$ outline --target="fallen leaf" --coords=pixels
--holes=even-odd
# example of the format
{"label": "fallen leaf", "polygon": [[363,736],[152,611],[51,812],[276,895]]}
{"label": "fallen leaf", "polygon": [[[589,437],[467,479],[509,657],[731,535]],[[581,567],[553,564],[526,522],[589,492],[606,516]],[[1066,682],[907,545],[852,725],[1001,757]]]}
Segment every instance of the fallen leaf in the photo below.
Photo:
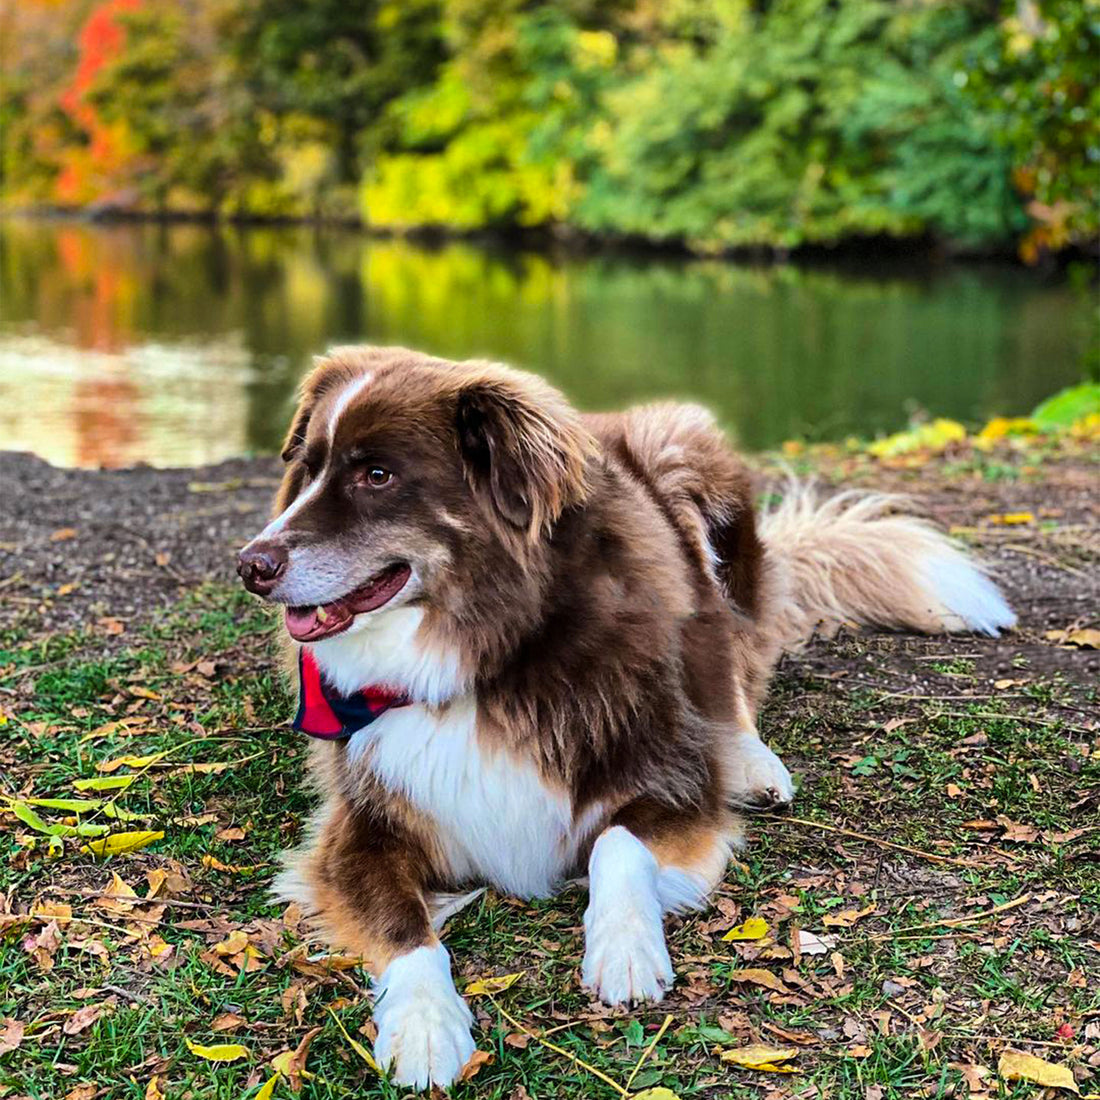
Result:
{"label": "fallen leaf", "polygon": [[136,904],[141,901],[136,892],[116,872],[112,872],[112,881],[108,888],[93,903],[98,907],[117,914],[131,912]]}
{"label": "fallen leaf", "polygon": [[55,530],[49,535],[49,541],[53,543],[70,540],[76,537],[78,533],[77,529],[70,527],[66,527]]}
{"label": "fallen leaf", "polygon": [[58,925],[63,927],[72,921],[72,908],[69,904],[58,902],[37,902],[32,906],[31,915],[37,918],[57,921]]}
{"label": "fallen leaf", "polygon": [[475,1049],[460,1073],[459,1081],[468,1081],[479,1073],[482,1067],[495,1061],[495,1055],[491,1052]]}
{"label": "fallen leaf", "polygon": [[81,791],[93,790],[97,791],[120,790],[128,788],[138,777],[135,773],[115,776],[105,776],[74,780],[73,786],[76,790]]}
{"label": "fallen leaf", "polygon": [[277,1073],[268,1079],[256,1094],[253,1100],[271,1100],[281,1075]]}
{"label": "fallen leaf", "polygon": [[102,1004],[87,1005],[74,1012],[65,1022],[61,1028],[65,1035],[76,1035],[91,1027],[108,1009],[108,1005]]}
{"label": "fallen leaf", "polygon": [[165,1100],[165,1095],[160,1086],[160,1079],[159,1075],[154,1075],[149,1081],[146,1088],[144,1100]]}
{"label": "fallen leaf", "polygon": [[246,837],[246,830],[239,827],[228,827],[218,830],[215,834],[215,839],[226,842],[242,840]]}
{"label": "fallen leaf", "polygon": [[330,1009],[330,1014],[345,1038],[356,1054],[380,1077],[384,1075],[379,1065],[367,1049],[360,1043],[350,1036],[339,1017]]}
{"label": "fallen leaf", "polygon": [[795,1068],[780,1064],[789,1061],[798,1056],[799,1050],[793,1047],[775,1047],[764,1044],[752,1044],[742,1047],[723,1051],[719,1056],[722,1061],[749,1069],[783,1073],[791,1073],[796,1072]]}
{"label": "fallen leaf", "polygon": [[12,1018],[8,1018],[3,1021],[3,1029],[0,1033],[0,1055],[16,1049],[21,1045],[24,1036],[25,1026],[22,1022]]}
{"label": "fallen leaf", "polygon": [[248,1056],[248,1049],[239,1044],[221,1044],[206,1046],[194,1043],[189,1039],[185,1039],[186,1044],[191,1053],[207,1061],[220,1062],[232,1062]]}
{"label": "fallen leaf", "polygon": [[783,981],[774,974],[761,968],[733,969],[729,974],[729,978],[734,981],[748,983],[765,987],[781,993],[791,992]]}
{"label": "fallen leaf", "polygon": [[64,1100],[92,1100],[97,1094],[99,1090],[96,1084],[91,1082],[86,1082],[77,1086],[65,1094]]}
{"label": "fallen leaf", "polygon": [[766,921],[762,918],[754,916],[730,929],[722,938],[722,942],[760,940],[767,936],[769,929]]}
{"label": "fallen leaf", "polygon": [[526,1049],[530,1041],[530,1036],[521,1032],[515,1032],[505,1035],[504,1040],[505,1045],[522,1050]]}
{"label": "fallen leaf", "polygon": [[112,834],[99,840],[91,841],[81,849],[100,856],[105,856],[124,853],[139,850],[164,837],[164,831],[136,831]]}
{"label": "fallen leaf", "polygon": [[296,1093],[301,1091],[304,1080],[314,1076],[306,1072],[305,1065],[310,1045],[315,1037],[324,1029],[320,1027],[314,1027],[304,1036],[295,1050],[283,1052],[271,1060],[271,1066],[278,1072],[286,1076],[291,1090]]}
{"label": "fallen leaf", "polygon": [[127,766],[136,769],[144,768],[162,759],[168,753],[161,752],[143,756],[125,755],[106,761],[102,761],[96,765],[96,770],[102,773],[113,773],[123,766]]}
{"label": "fallen leaf", "polygon": [[[850,927],[863,918],[875,912],[878,907],[873,903],[865,908],[859,910],[851,909],[842,910],[834,914],[826,915],[823,919],[823,924],[832,927]],[[803,953],[811,954],[814,952],[807,952],[803,946]]]}
{"label": "fallen leaf", "polygon": [[1064,643],[1081,648],[1100,649],[1100,630],[1094,629],[1080,629],[1067,632]]}
{"label": "fallen leaf", "polygon": [[239,928],[230,933],[226,939],[214,945],[213,949],[215,953],[221,956],[229,956],[238,954],[248,948],[249,942],[248,935]]}
{"label": "fallen leaf", "polygon": [[1010,526],[1030,524],[1035,522],[1035,517],[1032,512],[1021,512],[997,514],[993,514],[986,517],[987,522],[994,525]]}
{"label": "fallen leaf", "polygon": [[836,947],[836,937],[830,936],[821,936],[805,930],[798,930],[798,947],[802,954],[813,956],[827,954]]}
{"label": "fallen leaf", "polygon": [[247,1021],[242,1017],[234,1013],[223,1013],[214,1019],[210,1026],[211,1030],[217,1032],[227,1031],[231,1032],[247,1025]]}
{"label": "fallen leaf", "polygon": [[252,865],[244,865],[226,864],[215,857],[208,854],[201,857],[202,866],[222,872],[236,874],[247,874],[262,868],[264,864]]}
{"label": "fallen leaf", "polygon": [[503,992],[513,985],[523,976],[522,972],[499,976],[494,976],[475,980],[466,987],[465,991],[467,995],[492,994]]}
{"label": "fallen leaf", "polygon": [[1006,1081],[1022,1080],[1045,1087],[1065,1089],[1079,1095],[1079,1088],[1071,1070],[1068,1066],[1054,1064],[1029,1054],[1012,1050],[1002,1052],[998,1061],[997,1071],[999,1076]]}
{"label": "fallen leaf", "polygon": [[679,1096],[669,1089],[665,1087],[658,1086],[646,1089],[640,1092],[631,1094],[631,1100],[680,1100]]}

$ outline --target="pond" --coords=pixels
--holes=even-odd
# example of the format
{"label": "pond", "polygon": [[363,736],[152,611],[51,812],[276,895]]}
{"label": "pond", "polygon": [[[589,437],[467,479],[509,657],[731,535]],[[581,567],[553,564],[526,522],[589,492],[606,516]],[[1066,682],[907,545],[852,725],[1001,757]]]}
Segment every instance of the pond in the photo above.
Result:
{"label": "pond", "polygon": [[746,266],[723,261],[612,255],[561,258],[459,242],[436,247],[312,227],[220,227],[150,223],[102,226],[66,221],[0,221],[0,449],[30,450],[59,465],[192,465],[279,447],[292,393],[312,356],[339,342],[401,343],[447,357],[487,356],[542,372],[585,409],[606,409],[665,396],[706,402],[746,449],[765,448],[790,438],[837,438],[899,429],[916,410],[974,421],[992,414],[1020,415],[1056,389],[1078,381],[1093,319],[1088,298],[1067,285],[1044,283],[1031,273],[1006,267],[852,267]]}

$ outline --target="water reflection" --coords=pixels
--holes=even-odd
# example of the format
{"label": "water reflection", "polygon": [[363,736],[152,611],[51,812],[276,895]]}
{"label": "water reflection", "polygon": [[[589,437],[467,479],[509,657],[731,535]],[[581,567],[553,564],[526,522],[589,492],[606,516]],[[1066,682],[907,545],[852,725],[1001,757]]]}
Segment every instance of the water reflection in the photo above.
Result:
{"label": "water reflection", "polygon": [[194,464],[248,451],[278,448],[290,394],[311,356],[338,342],[404,343],[447,356],[489,355],[541,370],[587,408],[607,408],[657,396],[693,397],[714,407],[747,447],[762,447],[796,435],[833,436],[898,427],[909,402],[962,419],[1025,411],[1054,388],[1076,380],[1091,321],[1088,305],[1065,286],[1041,286],[1027,272],[953,269],[933,277],[738,266],[726,263],[597,257],[564,261],[455,243],[438,249],[301,228],[214,229],[197,225],[93,227],[73,223],[0,222],[0,447],[31,449],[53,461],[70,465]]}

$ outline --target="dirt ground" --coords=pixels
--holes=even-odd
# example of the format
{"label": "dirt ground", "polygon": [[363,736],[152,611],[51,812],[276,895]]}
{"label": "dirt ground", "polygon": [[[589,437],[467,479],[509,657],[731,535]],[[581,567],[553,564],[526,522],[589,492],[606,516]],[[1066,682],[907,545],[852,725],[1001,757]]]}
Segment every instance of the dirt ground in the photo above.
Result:
{"label": "dirt ground", "polygon": [[[786,455],[783,461],[826,485],[906,491],[989,562],[1021,620],[1004,638],[917,637],[848,629],[782,661],[761,726],[801,785],[790,814],[757,819],[710,912],[670,922],[670,947],[679,980],[663,1003],[616,1014],[592,1003],[578,985],[583,892],[532,904],[488,893],[447,928],[460,988],[487,975],[522,975],[506,992],[473,996],[482,1066],[454,1095],[502,1100],[621,1096],[663,1087],[682,1100],[1034,1096],[1004,1058],[1023,1051],[1068,1072],[1083,1096],[1100,1092],[1100,651],[1094,648],[1100,621],[1100,455],[1095,447],[1052,445],[1040,449],[963,452],[889,465],[840,447]],[[197,470],[65,471],[24,455],[0,454],[0,1098],[154,1100],[288,1097],[403,1096],[368,1067],[347,1037],[372,1038],[368,992],[345,959],[320,954],[296,916],[265,897],[280,851],[299,839],[309,812],[301,740],[285,729],[290,703],[272,668],[272,618],[235,584],[234,551],[264,523],[280,470],[273,459],[240,460]],[[133,782],[82,818],[40,807],[50,822],[98,823],[122,806],[158,838],[103,864],[74,836],[47,837],[27,820],[28,799],[72,797],[74,783],[133,776]],[[777,1046],[791,1075],[735,1062],[752,1042]],[[209,1062],[195,1044],[240,1043],[232,1063]],[[304,1042],[312,1077],[295,1078],[279,1068]],[[724,938],[750,916],[767,922],[765,938]],[[780,459],[758,459],[763,497],[779,477]]]}

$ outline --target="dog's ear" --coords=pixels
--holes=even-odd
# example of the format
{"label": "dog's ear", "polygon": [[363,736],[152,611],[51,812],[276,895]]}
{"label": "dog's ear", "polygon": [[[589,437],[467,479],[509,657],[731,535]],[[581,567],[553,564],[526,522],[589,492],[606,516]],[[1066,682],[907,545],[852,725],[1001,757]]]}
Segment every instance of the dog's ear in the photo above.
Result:
{"label": "dog's ear", "polygon": [[596,449],[593,439],[581,424],[579,416],[557,392],[537,378],[500,368],[486,368],[482,377],[469,381],[458,394],[455,427],[469,482],[492,513],[502,521],[505,529],[532,543],[557,520],[563,510],[584,500],[588,492],[587,461]]}

